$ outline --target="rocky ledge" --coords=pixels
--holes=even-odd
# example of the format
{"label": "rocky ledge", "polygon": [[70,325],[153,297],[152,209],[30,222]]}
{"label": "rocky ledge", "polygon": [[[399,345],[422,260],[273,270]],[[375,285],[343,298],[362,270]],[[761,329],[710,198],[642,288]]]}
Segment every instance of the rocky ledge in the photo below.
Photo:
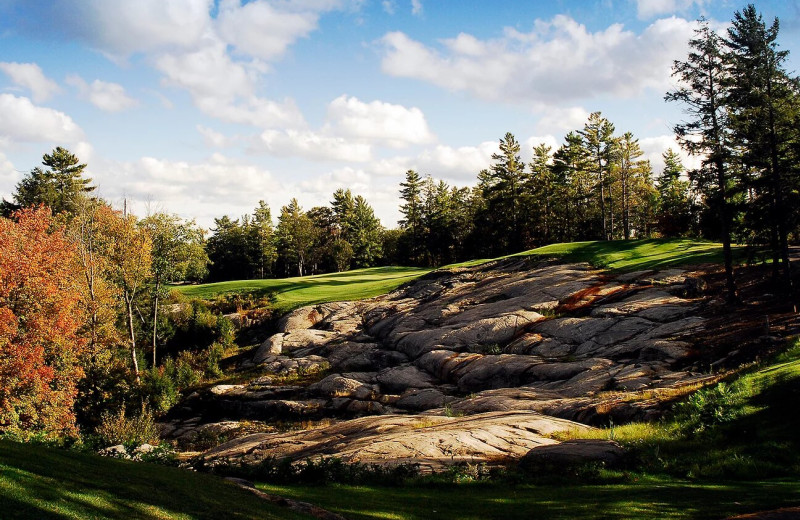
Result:
{"label": "rocky ledge", "polygon": [[204,454],[207,460],[255,461],[268,456],[298,458],[335,455],[346,460],[385,463],[417,462],[433,470],[452,462],[490,462],[519,457],[533,449],[558,443],[547,436],[556,430],[655,417],[661,412],[658,400],[649,397],[710,379],[693,365],[697,347],[691,338],[707,324],[702,315],[704,281],[681,270],[647,271],[609,277],[585,264],[564,264],[527,259],[509,259],[475,267],[434,272],[387,295],[363,301],[329,303],[299,308],[280,319],[277,332],[256,348],[240,368],[259,375],[243,384],[221,385],[191,395],[165,425],[165,436],[189,441],[203,431],[245,432],[241,420],[271,422],[328,420],[323,427],[287,433],[257,433],[230,440]]}

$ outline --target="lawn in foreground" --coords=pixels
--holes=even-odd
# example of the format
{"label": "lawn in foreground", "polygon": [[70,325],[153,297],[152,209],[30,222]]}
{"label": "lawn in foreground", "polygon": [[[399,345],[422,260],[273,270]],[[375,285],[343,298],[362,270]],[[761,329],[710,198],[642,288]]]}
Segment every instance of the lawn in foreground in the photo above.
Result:
{"label": "lawn in foreground", "polygon": [[273,505],[219,478],[170,467],[111,459],[89,454],[0,440],[0,518],[7,519],[208,519],[305,519],[310,518]]}
{"label": "lawn in foreground", "polygon": [[638,482],[604,485],[580,484],[534,486],[530,485],[465,484],[392,487],[332,485],[326,486],[285,486],[258,484],[259,488],[268,492],[310,502],[343,515],[351,520],[411,520],[564,519],[720,519],[728,516],[800,504],[800,482],[789,480],[707,483],[668,480],[644,479]]}

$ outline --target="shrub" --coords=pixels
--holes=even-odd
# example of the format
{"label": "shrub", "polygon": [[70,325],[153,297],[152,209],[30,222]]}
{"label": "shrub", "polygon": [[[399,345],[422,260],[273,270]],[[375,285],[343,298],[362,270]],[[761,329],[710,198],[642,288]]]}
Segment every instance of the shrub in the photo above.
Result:
{"label": "shrub", "polygon": [[207,361],[205,373],[207,377],[211,378],[220,376],[222,372],[219,364],[224,355],[225,347],[216,341],[209,346],[207,353]]}
{"label": "shrub", "polygon": [[202,372],[196,369],[198,362],[195,355],[187,351],[183,351],[178,355],[175,372],[175,382],[178,389],[181,390],[188,388],[200,382],[202,378]]}
{"label": "shrub", "polygon": [[712,387],[703,389],[692,394],[687,400],[677,404],[675,408],[675,419],[681,430],[688,434],[699,434],[713,426],[731,422],[740,415],[743,397],[737,385],[722,382]]}
{"label": "shrub", "polygon": [[127,416],[124,408],[120,408],[116,413],[107,412],[102,415],[100,424],[94,432],[105,446],[122,444],[136,446],[146,443],[157,444],[159,436],[152,411],[143,403],[141,409]]}
{"label": "shrub", "polygon": [[168,358],[163,367],[153,367],[147,370],[143,375],[140,390],[143,401],[148,402],[151,409],[158,413],[163,413],[169,410],[179,400],[179,395],[175,380],[176,369],[172,360]]}

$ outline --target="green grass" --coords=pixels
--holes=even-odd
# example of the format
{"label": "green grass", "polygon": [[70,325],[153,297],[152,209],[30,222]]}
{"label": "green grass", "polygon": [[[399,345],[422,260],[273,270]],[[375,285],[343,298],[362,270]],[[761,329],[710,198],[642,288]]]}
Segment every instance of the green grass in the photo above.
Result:
{"label": "green grass", "polygon": [[7,519],[218,519],[303,519],[307,517],[273,505],[221,479],[180,469],[144,463],[136,463],[100,457],[95,455],[0,440],[0,518]]}
{"label": "green grass", "polygon": [[659,479],[643,479],[627,484],[595,485],[531,485],[465,484],[392,487],[332,485],[326,486],[293,486],[259,485],[265,491],[314,503],[353,520],[418,520],[439,519],[443,520],[532,519],[719,519],[731,515],[800,504],[800,483],[793,480],[705,483]]}
{"label": "green grass", "polygon": [[[273,294],[276,311],[282,312],[305,305],[333,301],[363,299],[387,293],[404,283],[428,273],[433,269],[391,266],[362,269],[339,273],[279,279],[244,280],[175,287],[185,296],[209,299],[225,293],[246,293]],[[719,263],[723,260],[721,244],[691,239],[651,239],[649,240],[576,242],[555,244],[498,258],[521,257],[537,257],[558,258],[572,262],[586,261],[597,267],[616,272],[663,268],[704,263]],[[478,259],[443,266],[442,269],[476,266],[496,259]]]}
{"label": "green grass", "polygon": [[182,286],[177,289],[187,297],[210,298],[227,293],[260,293],[273,295],[275,307],[278,312],[284,312],[300,306],[332,301],[363,299],[387,293],[404,283],[430,272],[432,269],[390,266],[362,269],[338,273],[280,279],[264,279],[221,282],[191,286]]}
{"label": "green grass", "polygon": [[[587,262],[598,268],[603,268],[613,272],[622,272],[653,269],[661,269],[678,266],[694,265],[706,263],[723,263],[722,244],[694,239],[648,239],[640,240],[595,241],[553,244],[529,251],[518,253],[511,256],[533,256],[556,257],[575,262]],[[737,258],[741,249],[736,247]]]}

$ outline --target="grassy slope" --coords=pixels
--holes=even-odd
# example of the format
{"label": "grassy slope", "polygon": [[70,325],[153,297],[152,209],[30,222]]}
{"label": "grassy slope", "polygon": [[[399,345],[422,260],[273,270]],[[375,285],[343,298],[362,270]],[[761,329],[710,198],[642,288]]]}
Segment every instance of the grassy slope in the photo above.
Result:
{"label": "grassy slope", "polygon": [[702,483],[661,479],[644,479],[630,484],[592,485],[503,485],[467,484],[412,486],[398,488],[336,485],[326,486],[292,486],[258,485],[265,491],[314,503],[354,520],[390,519],[395,520],[477,520],[500,519],[507,520],[558,519],[719,519],[731,515],[800,504],[800,483],[792,481]]}
{"label": "grassy slope", "polygon": [[[177,287],[187,297],[211,298],[223,293],[246,292],[271,293],[275,295],[275,304],[278,311],[285,311],[304,305],[329,301],[360,299],[384,294],[406,282],[428,273],[432,269],[403,267],[380,267],[320,275],[280,279],[243,280]],[[627,271],[643,269],[657,269],[679,265],[688,265],[711,262],[720,262],[722,257],[721,246],[715,243],[688,239],[655,239],[649,240],[598,242],[580,242],[556,244],[508,256],[534,256],[562,258],[567,261],[584,261],[612,271]],[[444,266],[450,268],[478,265],[494,259],[480,259]]]}
{"label": "grassy slope", "polygon": [[4,441],[0,441],[0,519],[61,519],[65,518],[130,519],[295,519],[310,518],[272,505],[218,478],[183,470],[150,464],[121,461],[87,454]]}

